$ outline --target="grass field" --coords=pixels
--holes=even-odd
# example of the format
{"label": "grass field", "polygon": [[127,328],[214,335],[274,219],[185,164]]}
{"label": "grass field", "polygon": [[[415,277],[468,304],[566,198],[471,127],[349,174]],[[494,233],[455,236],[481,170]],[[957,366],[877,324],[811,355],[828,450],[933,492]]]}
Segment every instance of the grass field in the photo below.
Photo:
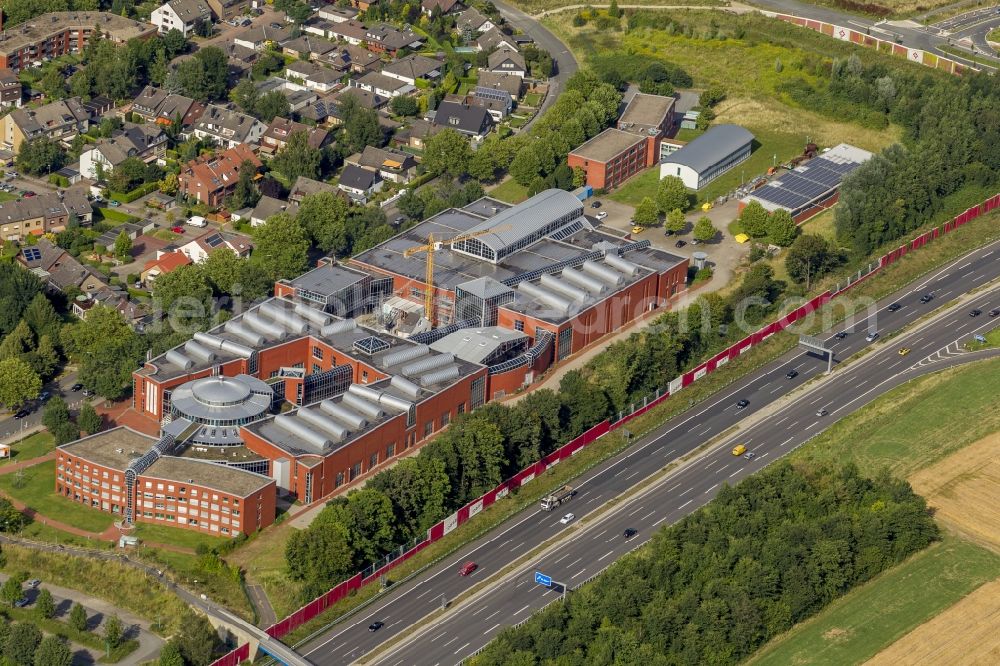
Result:
{"label": "grass field", "polygon": [[18,474],[11,474],[0,476],[0,490],[35,510],[40,514],[87,531],[100,532],[113,524],[113,515],[91,509],[55,494],[55,461],[48,461],[25,469],[19,487]]}
{"label": "grass field", "polygon": [[798,625],[763,648],[749,663],[759,666],[782,666],[800,664],[840,666],[862,662],[918,625],[944,610],[980,586],[1000,575],[1000,555],[953,536],[945,536],[942,542],[933,545],[834,603],[814,618]]}
{"label": "grass field", "polygon": [[211,548],[225,542],[226,538],[213,536],[176,527],[146,523],[137,523],[135,533],[140,539],[160,543],[164,543],[194,549],[201,545]]}
{"label": "grass field", "polygon": [[496,198],[509,203],[520,203],[528,198],[527,190],[528,189],[518,184],[513,178],[509,178],[488,192],[489,195]]}
{"label": "grass field", "polygon": [[[550,11],[573,5],[587,4],[574,0],[514,0],[510,3],[530,14],[536,14],[546,11]],[[657,5],[688,6],[715,6],[729,4],[720,0],[623,0],[622,5]],[[608,3],[604,2],[595,4],[589,6],[596,8],[608,7]],[[574,13],[567,11],[567,15]]]}
{"label": "grass field", "polygon": [[51,434],[46,431],[42,431],[29,436],[12,444],[10,458],[0,459],[0,466],[7,464],[20,462],[42,456],[48,453],[54,449],[54,439]]}

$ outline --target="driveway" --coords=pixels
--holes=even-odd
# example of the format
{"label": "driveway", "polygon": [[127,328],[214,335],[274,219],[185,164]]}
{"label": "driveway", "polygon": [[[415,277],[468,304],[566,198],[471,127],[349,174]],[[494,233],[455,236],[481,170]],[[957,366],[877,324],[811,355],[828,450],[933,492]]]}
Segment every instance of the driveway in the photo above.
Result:
{"label": "driveway", "polygon": [[[112,615],[117,615],[126,629],[126,638],[139,640],[139,648],[117,664],[129,666],[149,661],[158,655],[164,644],[164,640],[149,631],[150,622],[114,606],[105,601],[85,594],[79,591],[50,584],[44,581],[38,589],[26,589],[25,595],[30,602],[26,609],[32,609],[41,589],[48,589],[52,595],[56,606],[56,619],[64,621],[68,618],[73,603],[80,603],[87,611],[89,629],[99,636],[101,626],[106,618]],[[94,664],[103,655],[72,643],[74,650],[74,664]],[[0,573],[0,582],[5,582],[8,578],[7,574]]]}

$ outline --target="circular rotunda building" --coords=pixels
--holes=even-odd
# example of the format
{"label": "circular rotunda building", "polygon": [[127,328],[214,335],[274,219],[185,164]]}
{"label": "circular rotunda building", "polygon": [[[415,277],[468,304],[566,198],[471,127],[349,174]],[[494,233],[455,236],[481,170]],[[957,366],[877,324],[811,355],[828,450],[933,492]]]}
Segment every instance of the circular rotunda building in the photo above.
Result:
{"label": "circular rotunda building", "polygon": [[249,375],[239,375],[232,377],[217,375],[190,381],[174,389],[171,396],[171,417],[176,431],[179,420],[202,426],[190,437],[189,442],[214,446],[237,446],[243,443],[239,434],[239,426],[259,420],[267,416],[272,406],[275,395],[270,385]]}

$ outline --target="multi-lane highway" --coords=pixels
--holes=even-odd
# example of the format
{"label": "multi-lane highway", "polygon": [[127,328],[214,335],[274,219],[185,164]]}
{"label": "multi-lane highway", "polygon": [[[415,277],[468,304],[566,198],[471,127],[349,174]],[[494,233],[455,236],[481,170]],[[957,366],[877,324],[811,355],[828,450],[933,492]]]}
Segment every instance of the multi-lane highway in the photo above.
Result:
{"label": "multi-lane highway", "polygon": [[[846,339],[828,339],[840,361],[865,348],[886,349],[859,360],[856,367],[835,373],[835,389],[812,394],[807,402],[797,401],[768,422],[779,442],[747,431],[744,443],[759,456],[752,461],[736,460],[724,450],[715,457],[716,472],[700,464],[683,473],[683,477],[663,487],[662,495],[625,514],[624,523],[641,530],[635,540],[623,544],[619,522],[610,523],[600,542],[592,538],[576,541],[569,556],[565,551],[539,565],[556,578],[576,585],[646,538],[652,529],[698,507],[713,495],[704,492],[760,466],[891,387],[895,376],[902,382],[919,371],[904,372],[911,366],[957,339],[969,338],[975,330],[1000,323],[987,315],[990,309],[1000,306],[1000,298],[983,298],[974,302],[984,313],[979,317],[968,317],[970,307],[916,335],[913,341],[886,341],[892,334],[964,293],[1000,276],[1000,241],[969,254],[882,302],[872,316],[858,319]],[[482,580],[566,529],[577,529],[557,522],[565,511],[573,511],[577,521],[666,465],[737,425],[826,369],[823,358],[795,350],[737,382],[720,395],[675,418],[619,456],[595,468],[575,485],[580,491],[564,511],[543,512],[534,506],[414,579],[391,589],[377,602],[336,625],[300,650],[311,662],[325,664],[347,664],[420,621]],[[500,628],[521,620],[553,595],[519,579],[515,585],[501,587],[439,630],[427,634],[403,652],[391,653],[385,664],[453,663],[486,643]],[[468,578],[457,574],[462,562],[474,560],[480,568]],[[874,345],[864,341],[868,326],[877,328],[882,336]],[[968,359],[965,354],[924,366],[942,365]],[[375,620],[385,623],[382,629],[369,633],[368,626]],[[904,358],[896,352],[904,343],[913,350]],[[830,412],[826,417],[810,418],[820,407]],[[920,303],[920,297],[931,291],[935,297],[928,303]],[[741,398],[750,402],[742,411],[735,406]],[[902,305],[893,313],[885,307],[896,301]],[[793,367],[799,375],[789,380],[785,376]],[[433,640],[444,631],[443,640]]]}

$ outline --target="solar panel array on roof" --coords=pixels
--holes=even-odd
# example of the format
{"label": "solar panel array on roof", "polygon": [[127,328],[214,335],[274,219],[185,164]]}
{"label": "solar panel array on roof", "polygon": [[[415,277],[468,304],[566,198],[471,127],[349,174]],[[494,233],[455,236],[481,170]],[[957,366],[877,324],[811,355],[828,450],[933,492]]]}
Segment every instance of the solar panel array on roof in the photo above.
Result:
{"label": "solar panel array on roof", "polygon": [[41,259],[41,251],[37,248],[33,247],[23,248],[23,255],[27,261],[37,261]]}
{"label": "solar panel array on roof", "polygon": [[804,165],[777,178],[753,193],[753,197],[793,212],[798,211],[836,189],[846,175],[860,166],[863,162],[840,159],[831,159],[824,155],[812,159]]}
{"label": "solar panel array on roof", "polygon": [[509,101],[511,97],[509,93],[503,90],[502,90],[478,86],[474,90],[474,96],[478,98],[487,99],[503,103]]}
{"label": "solar panel array on roof", "polygon": [[383,340],[375,336],[365,337],[354,342],[353,345],[356,350],[369,356],[389,348],[390,344]]}
{"label": "solar panel array on roof", "polygon": [[210,236],[205,239],[205,242],[209,247],[214,248],[221,244],[223,240],[222,236],[218,234],[213,234],[215,235]]}

